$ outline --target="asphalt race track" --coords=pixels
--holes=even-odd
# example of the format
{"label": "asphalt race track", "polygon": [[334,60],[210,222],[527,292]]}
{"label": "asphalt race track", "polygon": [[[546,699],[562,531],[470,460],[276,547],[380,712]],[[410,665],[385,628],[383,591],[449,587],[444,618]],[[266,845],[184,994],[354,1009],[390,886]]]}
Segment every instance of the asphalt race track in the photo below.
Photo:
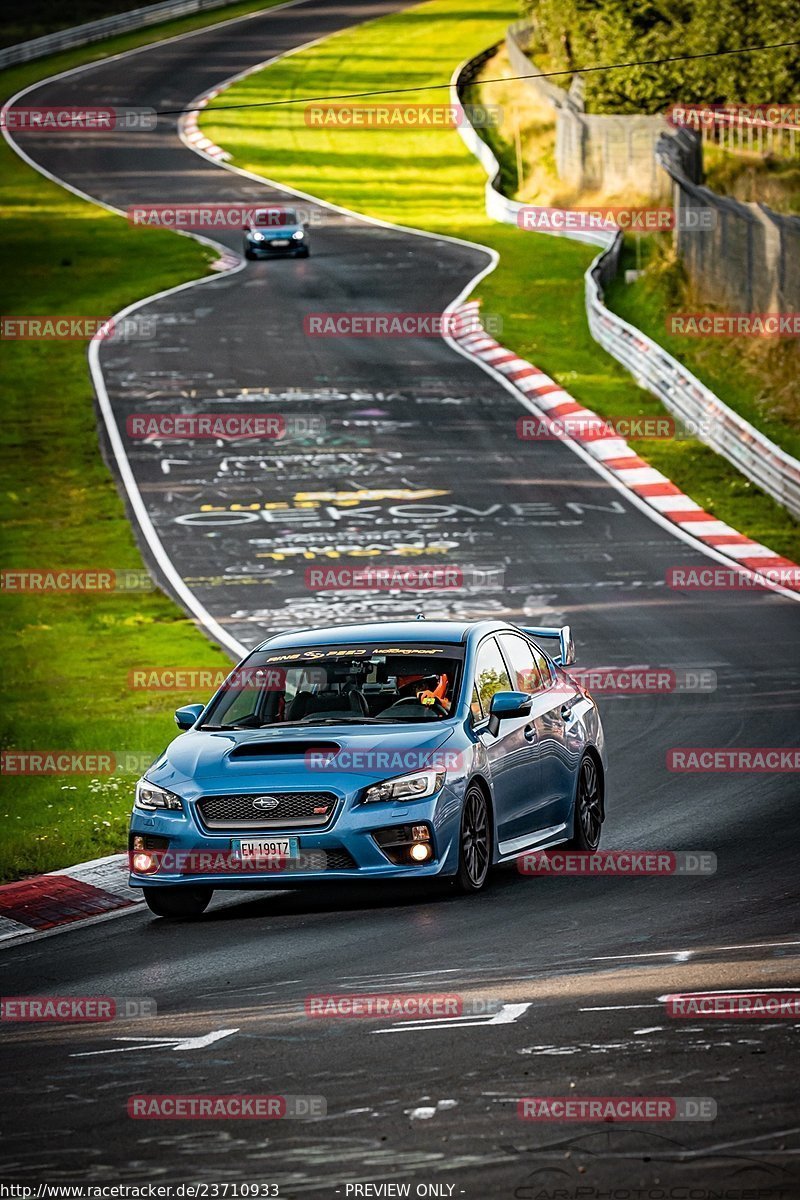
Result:
{"label": "asphalt race track", "polygon": [[[320,209],[310,260],[264,261],[152,302],[156,337],[103,347],[99,360],[120,430],[132,412],[266,411],[325,421],[323,432],[304,433],[302,420],[281,444],[126,443],[133,472],[163,547],[202,606],[241,644],[297,625],[396,615],[496,615],[527,623],[573,624],[580,665],[634,663],[715,671],[714,692],[600,697],[612,765],[604,847],[713,851],[718,872],[707,877],[536,879],[504,869],[481,897],[459,900],[443,889],[343,888],[220,898],[196,925],[167,924],[141,911],[3,951],[3,992],[153,996],[159,1018],[104,1026],[18,1026],[2,1038],[7,1116],[0,1174],[21,1182],[237,1180],[280,1183],[280,1196],[345,1196],[348,1183],[440,1184],[442,1196],[595,1196],[616,1188],[725,1188],[724,1194],[800,1195],[800,1119],[794,1020],[683,1020],[666,1017],[660,995],[682,991],[800,987],[797,910],[800,819],[792,774],[670,774],[665,759],[670,747],[796,746],[800,607],[770,592],[674,592],[663,583],[668,567],[709,560],[653,522],[560,442],[521,442],[514,431],[523,409],[499,384],[440,340],[309,338],[302,319],[310,311],[441,311],[488,262],[481,250],[380,227]],[[136,105],[178,110],[221,80],[290,48],[403,5],[311,1],[130,55],[36,88],[24,104]],[[59,178],[107,204],[275,200],[279,194],[206,161],[181,144],[173,117],[152,133],[16,138],[27,154]],[[383,1020],[308,1020],[302,1006],[309,993],[433,990],[503,1000],[508,1020],[416,1028]],[[518,1120],[518,1097],[574,1094],[713,1097],[717,1120],[663,1124],[559,1125]],[[325,1120],[152,1122],[127,1117],[130,1094],[171,1092],[300,1094],[326,1097]],[[461,592],[427,597],[315,593],[304,582],[309,565],[360,562],[351,552],[378,548],[382,561],[453,562],[471,581]]]}

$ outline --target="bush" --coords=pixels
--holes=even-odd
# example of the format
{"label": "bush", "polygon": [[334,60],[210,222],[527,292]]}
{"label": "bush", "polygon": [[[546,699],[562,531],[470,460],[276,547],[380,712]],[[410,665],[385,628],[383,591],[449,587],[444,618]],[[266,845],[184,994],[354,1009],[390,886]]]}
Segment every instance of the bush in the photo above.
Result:
{"label": "bush", "polygon": [[[572,70],[581,67],[731,50],[741,46],[775,43],[789,40],[796,26],[795,0],[620,0],[533,0],[528,9],[536,24],[538,34],[531,50],[544,52],[550,70]],[[782,49],[583,74],[587,112],[657,113],[674,103],[796,103],[800,75],[800,47]],[[558,83],[567,87],[567,76]]]}

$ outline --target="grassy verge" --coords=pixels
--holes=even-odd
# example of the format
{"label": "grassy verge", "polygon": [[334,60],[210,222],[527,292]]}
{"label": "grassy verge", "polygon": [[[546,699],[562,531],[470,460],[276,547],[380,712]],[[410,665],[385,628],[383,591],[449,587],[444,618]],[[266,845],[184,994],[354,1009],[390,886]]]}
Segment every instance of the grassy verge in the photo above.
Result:
{"label": "grassy verge", "polygon": [[607,291],[606,300],[610,307],[626,320],[639,327],[691,370],[732,408],[793,456],[800,457],[800,398],[797,391],[797,379],[800,372],[800,348],[790,340],[725,337],[695,338],[670,334],[665,327],[666,313],[709,310],[711,306],[695,300],[668,243],[648,239],[643,248],[644,274],[632,284],[624,283],[624,270],[636,266],[634,248],[626,241],[619,275]]}
{"label": "grassy verge", "polygon": [[736,154],[704,142],[703,150],[704,182],[712,190],[745,202],[762,203],[780,213],[800,215],[800,163],[796,159],[782,158],[777,155]]}
{"label": "grassy verge", "polygon": [[[171,709],[201,695],[131,690],[128,671],[145,666],[221,668],[230,662],[161,592],[146,593],[46,594],[0,593],[0,643],[6,680],[0,737],[3,750],[69,750],[154,757],[172,737]],[[85,342],[5,342],[0,459],[4,481],[0,499],[3,526],[2,569],[141,568],[141,561],[120,497],[99,453]],[[0,141],[4,235],[0,252],[4,314],[109,315],[137,298],[206,273],[212,253],[195,242],[166,231],[132,229],[125,220],[84,202],[39,176]],[[136,768],[95,775],[3,777],[0,809],[5,830],[0,855],[0,878],[7,880],[123,849]],[[263,0],[152,29],[4,72],[1,85],[5,96],[60,69],[264,6]],[[58,252],[41,232],[58,229]]]}
{"label": "grassy verge", "polygon": [[[483,210],[484,174],[453,130],[376,130],[308,126],[302,104],[225,111],[221,106],[382,89],[392,86],[413,87],[448,79],[455,65],[501,38],[515,11],[503,0],[436,0],[339,35],[243,80],[203,112],[203,131],[233,154],[237,164],[351,208],[392,221],[472,239],[494,247],[501,255],[500,265],[479,287],[485,311],[503,314],[503,343],[543,368],[591,408],[609,418],[662,414],[660,402],[635,385],[628,374],[593,342],[588,332],[583,299],[583,274],[595,252],[582,245],[489,222]],[[795,560],[800,556],[800,536],[796,523],[774,502],[747,483],[739,473],[697,441],[634,442],[636,449],[712,513]],[[400,101],[445,103],[446,92],[398,96]],[[495,94],[486,87],[484,100],[495,103]]]}

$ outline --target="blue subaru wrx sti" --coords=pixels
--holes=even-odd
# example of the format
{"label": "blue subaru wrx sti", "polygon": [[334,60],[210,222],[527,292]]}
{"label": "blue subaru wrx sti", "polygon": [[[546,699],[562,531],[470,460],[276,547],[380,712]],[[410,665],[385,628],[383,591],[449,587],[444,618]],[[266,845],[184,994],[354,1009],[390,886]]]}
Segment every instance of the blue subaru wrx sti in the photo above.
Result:
{"label": "blue subaru wrx sti", "polygon": [[434,622],[420,621],[332,627],[273,636],[244,658],[207,705],[187,705],[175,714],[181,732],[137,784],[129,841],[132,886],[142,888],[150,909],[161,916],[190,917],[203,913],[215,889],[291,887],[303,881],[448,877],[467,893],[483,888],[490,866],[564,842],[581,851],[597,848],[604,816],[606,762],[602,727],[594,700],[565,670],[575,657],[569,628],[519,628],[503,622]]}

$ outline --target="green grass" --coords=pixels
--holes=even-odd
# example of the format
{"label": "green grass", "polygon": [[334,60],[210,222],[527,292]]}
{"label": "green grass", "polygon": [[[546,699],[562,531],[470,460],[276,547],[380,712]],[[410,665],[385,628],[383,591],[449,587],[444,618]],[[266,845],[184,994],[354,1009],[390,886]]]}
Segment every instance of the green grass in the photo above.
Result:
{"label": "green grass", "polygon": [[[220,96],[202,115],[203,132],[232,153],[236,164],[367,214],[436,232],[455,235],[495,247],[501,263],[477,290],[486,312],[503,314],[503,343],[546,371],[587,406],[608,418],[664,414],[660,402],[637,386],[623,368],[597,346],[589,335],[583,299],[583,274],[595,252],[586,246],[489,222],[483,208],[484,173],[453,130],[395,131],[306,126],[303,103],[225,111],[224,105],[254,104],[397,87],[408,88],[447,80],[457,64],[501,39],[515,9],[501,0],[434,0],[410,10],[343,33],[247,78]],[[798,526],[781,507],[751,485],[725,461],[697,441],[632,441],[635,449],[711,512],[780,553],[798,560],[800,549]],[[446,91],[397,96],[402,103],[446,102]],[[493,101],[491,87],[484,87],[484,100]]]}
{"label": "green grass", "polygon": [[675,312],[709,311],[712,306],[692,299],[680,266],[665,243],[653,244],[653,239],[643,239],[643,263],[646,272],[632,284],[624,283],[624,270],[636,266],[634,248],[626,243],[618,277],[607,290],[606,300],[612,310],[645,332],[691,370],[728,405],[790,454],[800,458],[800,403],[796,383],[800,368],[800,347],[790,339],[766,340],[735,337],[696,338],[670,334],[665,327],[667,314]]}
{"label": "green grass", "polygon": [[704,184],[715,191],[745,202],[761,202],[780,213],[800,215],[800,159],[768,154],[763,155],[734,153],[704,141],[703,152]]}
{"label": "green grass", "polygon": [[[127,673],[136,666],[227,667],[230,662],[166,596],[155,592],[81,595],[0,593],[0,640],[5,680],[0,740],[2,748],[126,752],[154,757],[173,736],[172,708],[203,696],[132,691]],[[142,564],[121,499],[100,456],[84,342],[5,342],[3,346],[3,421],[0,430],[0,465],[4,479],[0,500],[4,528],[0,567],[141,568]],[[0,262],[3,313],[110,315],[133,300],[206,273],[213,253],[195,242],[166,231],[134,229],[123,219],[82,201],[42,178],[0,141],[0,197],[4,219]],[[4,835],[0,849],[0,878],[7,880],[123,849],[136,769],[107,776],[7,776],[0,780]],[[6,71],[2,77],[3,95],[68,66],[264,6],[263,1],[185,20]],[[40,231],[58,229],[58,253]]]}

